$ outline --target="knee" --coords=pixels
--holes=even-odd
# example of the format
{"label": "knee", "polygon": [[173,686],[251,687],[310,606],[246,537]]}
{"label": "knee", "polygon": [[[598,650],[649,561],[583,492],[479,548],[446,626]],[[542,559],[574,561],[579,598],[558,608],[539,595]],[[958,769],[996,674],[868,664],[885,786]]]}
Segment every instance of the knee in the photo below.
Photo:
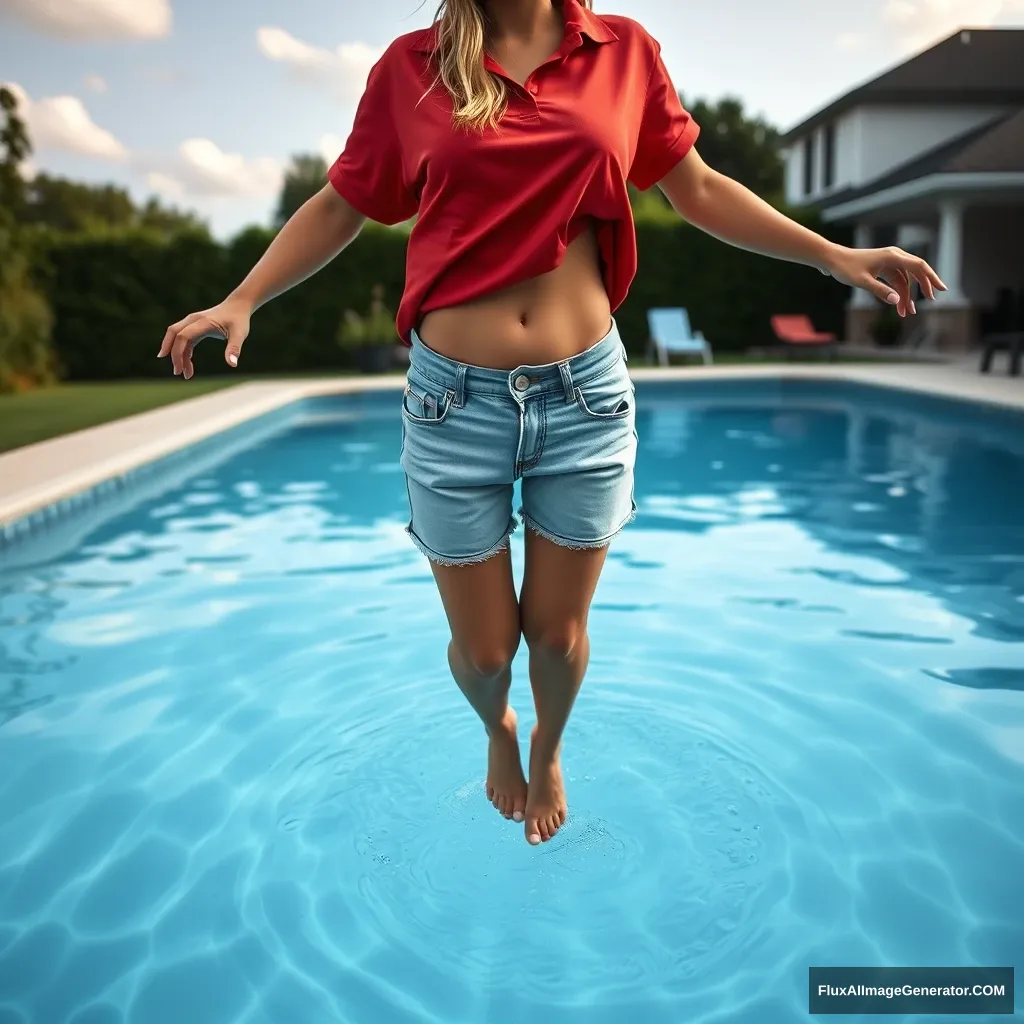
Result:
{"label": "knee", "polygon": [[538,654],[556,660],[569,660],[579,649],[586,636],[586,626],[583,620],[567,619],[528,623],[524,629],[524,635],[531,653]]}
{"label": "knee", "polygon": [[515,636],[475,638],[459,647],[458,652],[463,662],[476,676],[487,679],[496,677],[508,669],[517,651],[520,638],[518,632]]}

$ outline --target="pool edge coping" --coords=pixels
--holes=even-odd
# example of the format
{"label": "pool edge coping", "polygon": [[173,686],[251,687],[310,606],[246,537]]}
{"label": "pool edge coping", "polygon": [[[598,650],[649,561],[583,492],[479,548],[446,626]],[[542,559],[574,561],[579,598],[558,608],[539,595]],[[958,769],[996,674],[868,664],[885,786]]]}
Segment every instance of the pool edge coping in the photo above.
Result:
{"label": "pool edge coping", "polygon": [[[305,399],[374,391],[399,390],[404,384],[404,374],[377,377],[248,382],[35,443],[0,454],[0,531],[7,531],[29,516],[221,433]],[[1009,409],[1024,410],[1024,391],[1019,378],[986,377],[946,366],[908,364],[770,365],[753,365],[634,369],[630,374],[637,382],[695,382],[717,380],[812,380],[856,383]]]}

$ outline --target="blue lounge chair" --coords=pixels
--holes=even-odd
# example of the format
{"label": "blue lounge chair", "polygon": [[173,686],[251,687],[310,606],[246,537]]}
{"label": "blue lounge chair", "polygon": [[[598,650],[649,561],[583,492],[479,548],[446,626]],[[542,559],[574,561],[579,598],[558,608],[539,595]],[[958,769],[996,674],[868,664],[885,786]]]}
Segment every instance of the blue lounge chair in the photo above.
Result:
{"label": "blue lounge chair", "polygon": [[650,333],[650,344],[654,349],[661,365],[668,366],[670,354],[684,354],[701,356],[705,364],[711,364],[713,360],[711,346],[700,331],[692,332],[688,312],[685,308],[678,308],[657,308],[648,310],[648,321]]}

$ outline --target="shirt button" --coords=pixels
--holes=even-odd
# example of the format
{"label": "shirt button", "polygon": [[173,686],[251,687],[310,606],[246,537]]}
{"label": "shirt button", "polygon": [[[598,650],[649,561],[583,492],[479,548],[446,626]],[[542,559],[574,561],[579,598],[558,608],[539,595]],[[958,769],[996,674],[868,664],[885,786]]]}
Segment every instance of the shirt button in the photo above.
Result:
{"label": "shirt button", "polygon": [[524,392],[529,388],[530,384],[529,379],[524,375],[518,375],[514,381],[514,386],[517,391]]}

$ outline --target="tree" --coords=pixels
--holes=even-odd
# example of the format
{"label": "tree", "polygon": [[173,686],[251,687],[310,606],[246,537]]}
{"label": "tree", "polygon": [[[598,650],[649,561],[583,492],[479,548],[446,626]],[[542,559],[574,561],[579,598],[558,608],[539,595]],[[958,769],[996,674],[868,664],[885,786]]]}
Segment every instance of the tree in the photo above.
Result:
{"label": "tree", "polygon": [[302,205],[322,188],[326,182],[328,169],[325,161],[321,156],[310,154],[293,155],[291,166],[286,172],[274,221],[278,227],[282,226]]}
{"label": "tree", "polygon": [[20,208],[24,197],[24,183],[20,171],[20,165],[31,155],[32,149],[31,143],[25,124],[17,114],[17,99],[12,91],[6,87],[0,87],[0,110],[2,110],[4,122],[0,130],[0,148],[2,155],[0,162],[0,206],[13,211]]}
{"label": "tree", "polygon": [[52,382],[55,378],[53,351],[51,345],[52,315],[45,296],[35,287],[30,274],[30,254],[12,214],[8,209],[0,207],[0,392],[22,390]]}
{"label": "tree", "polygon": [[24,204],[24,183],[20,174],[20,165],[31,152],[31,144],[26,127],[18,116],[16,99],[10,90],[0,87],[0,104],[4,117],[0,132],[0,392],[30,387],[51,381],[54,376],[54,359],[51,345],[52,315],[46,300],[31,279],[31,251],[14,214]]}
{"label": "tree", "polygon": [[[715,104],[699,98],[687,109],[701,129],[697,144],[702,159],[714,169],[738,181],[775,206],[783,204],[784,166],[779,150],[779,131],[760,117],[747,117],[740,100],[726,96]],[[657,188],[642,194],[630,186],[630,195],[635,217],[647,220],[658,219],[671,208]]]}
{"label": "tree", "polygon": [[137,227],[147,227],[168,235],[184,230],[205,230],[205,226],[195,214],[165,207],[153,196],[141,209],[135,205],[126,189],[112,184],[94,184],[72,181],[40,172],[25,188],[25,200],[19,218],[26,224],[42,225],[59,232],[79,232],[103,228],[126,229]]}
{"label": "tree", "polygon": [[784,168],[779,149],[779,131],[760,117],[750,117],[745,113],[742,101],[732,97],[724,97],[715,104],[698,98],[688,109],[701,129],[698,145],[702,158],[714,169],[738,181],[766,200],[780,202],[784,184]]}
{"label": "tree", "polygon": [[151,197],[138,213],[140,226],[158,231],[163,234],[170,234],[181,231],[197,232],[208,235],[208,226],[193,211],[182,211],[175,207],[163,206],[156,197]]}

